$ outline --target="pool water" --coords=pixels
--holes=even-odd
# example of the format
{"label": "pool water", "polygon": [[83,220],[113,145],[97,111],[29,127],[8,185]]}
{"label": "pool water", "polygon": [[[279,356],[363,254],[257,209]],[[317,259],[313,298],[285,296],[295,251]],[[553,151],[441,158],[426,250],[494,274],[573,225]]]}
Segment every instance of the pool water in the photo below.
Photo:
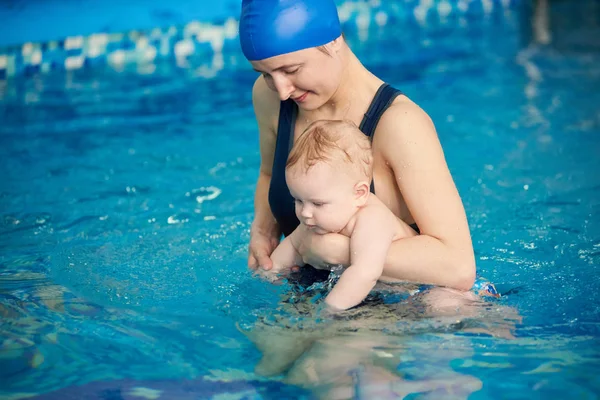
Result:
{"label": "pool water", "polygon": [[[166,60],[149,69],[132,67],[117,71],[108,67],[65,73],[60,72],[0,82],[0,317],[0,397],[5,398],[158,398],[311,398],[311,392],[285,382],[281,377],[263,378],[252,373],[260,352],[238,329],[277,309],[287,286],[272,286],[253,278],[246,269],[246,253],[253,210],[253,192],[259,164],[257,133],[251,106],[251,86],[257,75],[234,54],[212,78],[199,59],[183,69]],[[600,284],[598,276],[600,260],[600,51],[592,37],[600,37],[599,23],[588,28],[586,36],[572,36],[569,23],[556,26],[555,42],[577,46],[530,45],[529,28],[516,10],[421,30],[417,25],[372,27],[366,35],[346,32],[352,47],[368,68],[420,104],[433,118],[468,214],[480,274],[493,281],[504,295],[490,307],[515,309],[522,317],[510,339],[472,334],[422,321],[390,320],[385,328],[402,360],[397,367],[410,388],[433,380],[447,382],[436,389],[405,389],[422,398],[462,398],[596,398],[600,392]],[[481,390],[455,389],[466,377],[483,383]],[[575,5],[561,7],[564,19],[578,12]],[[483,317],[479,323],[488,327],[496,323]]]}

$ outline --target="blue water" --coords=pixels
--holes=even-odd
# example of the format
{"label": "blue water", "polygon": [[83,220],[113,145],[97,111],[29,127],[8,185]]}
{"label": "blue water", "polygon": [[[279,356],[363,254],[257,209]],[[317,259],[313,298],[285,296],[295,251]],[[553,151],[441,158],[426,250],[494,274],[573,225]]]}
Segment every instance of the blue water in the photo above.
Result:
{"label": "blue water", "polygon": [[[248,324],[276,308],[287,287],[270,285],[251,277],[246,268],[246,250],[253,209],[253,190],[259,164],[257,136],[251,104],[251,86],[256,76],[237,55],[211,77],[211,61],[195,60],[191,68],[180,68],[166,60],[151,68],[99,69],[36,76],[0,82],[0,312],[0,397],[9,399],[44,393],[49,398],[129,398],[136,388],[152,388],[164,398],[209,398],[227,393],[243,398],[310,398],[310,391],[286,384],[280,377],[265,379],[252,374],[260,353],[235,325]],[[395,350],[403,353],[397,368],[410,383],[448,378],[448,387],[466,376],[484,383],[470,398],[597,398],[600,391],[600,293],[599,271],[600,261],[600,46],[591,38],[600,36],[599,24],[584,24],[586,36],[566,22],[555,27],[555,45],[529,45],[530,37],[517,9],[488,18],[433,24],[428,28],[388,24],[385,31],[372,28],[364,38],[348,31],[349,41],[367,68],[404,91],[432,116],[468,214],[480,273],[497,284],[504,296],[490,306],[490,316],[497,309],[513,308],[523,317],[510,340],[487,335],[468,335],[421,321],[390,321],[388,328]],[[567,21],[579,11],[563,4],[560,14]],[[428,393],[431,398],[452,398],[443,388]],[[483,317],[478,321],[487,328],[497,323]]]}

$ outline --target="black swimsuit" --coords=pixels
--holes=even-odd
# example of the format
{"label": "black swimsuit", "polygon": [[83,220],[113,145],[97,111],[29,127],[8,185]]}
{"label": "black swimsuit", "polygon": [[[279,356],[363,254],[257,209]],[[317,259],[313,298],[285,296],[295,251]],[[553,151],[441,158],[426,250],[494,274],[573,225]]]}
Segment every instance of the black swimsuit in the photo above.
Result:
{"label": "black swimsuit", "polygon": [[[300,223],[295,214],[294,200],[289,191],[285,178],[285,167],[289,153],[293,144],[294,131],[298,110],[297,104],[293,100],[289,99],[280,103],[280,109],[277,135],[272,174],[269,191],[269,202],[271,210],[285,236],[291,234]],[[372,140],[378,123],[382,115],[389,107],[397,96],[403,93],[387,84],[383,84],[376,93],[360,125],[359,129]],[[310,285],[315,279],[324,280],[329,275],[329,271],[315,270],[311,267],[301,269],[308,272],[308,276],[304,271],[299,282]],[[371,192],[375,193],[374,180],[371,184]],[[413,223],[412,227],[419,233],[417,226]]]}

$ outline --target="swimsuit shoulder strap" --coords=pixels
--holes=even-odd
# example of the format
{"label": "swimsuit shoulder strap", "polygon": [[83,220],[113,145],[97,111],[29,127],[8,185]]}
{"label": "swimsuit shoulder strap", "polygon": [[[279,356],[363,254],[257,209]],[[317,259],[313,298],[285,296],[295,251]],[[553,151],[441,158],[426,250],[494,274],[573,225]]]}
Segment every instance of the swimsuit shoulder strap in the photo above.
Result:
{"label": "swimsuit shoulder strap", "polygon": [[273,214],[279,224],[283,234],[287,236],[298,226],[299,222],[295,214],[293,204],[293,200],[286,182],[285,175],[285,167],[290,150],[293,142],[294,129],[298,111],[296,104],[291,100],[280,102],[280,108],[276,142],[270,186],[269,191],[269,203]]}
{"label": "swimsuit shoulder strap", "polygon": [[[288,154],[293,144],[293,138],[296,120],[298,111],[297,106],[294,101],[290,100],[280,101],[280,108],[278,124],[278,129],[276,143],[277,148],[282,150],[287,149]],[[287,162],[287,153],[285,156]]]}
{"label": "swimsuit shoulder strap", "polygon": [[367,111],[364,116],[359,128],[363,133],[372,139],[374,135],[377,125],[381,117],[393,102],[397,96],[404,94],[399,90],[394,88],[388,84],[386,82],[380,86],[373,99]]}
{"label": "swimsuit shoulder strap", "polygon": [[[393,102],[395,98],[403,93],[399,90],[394,88],[385,82],[378,89],[371,103],[360,124],[359,129],[372,140],[378,123],[381,117]],[[374,180],[372,180],[370,189],[373,194],[375,192]]]}

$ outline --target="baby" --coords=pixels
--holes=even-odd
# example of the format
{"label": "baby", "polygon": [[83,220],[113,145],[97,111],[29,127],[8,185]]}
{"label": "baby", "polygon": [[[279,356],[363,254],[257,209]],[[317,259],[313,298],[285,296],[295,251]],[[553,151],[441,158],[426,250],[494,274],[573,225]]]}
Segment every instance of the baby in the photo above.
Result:
{"label": "baby", "polygon": [[380,278],[385,277],[384,261],[392,241],[418,235],[410,226],[398,218],[370,191],[373,169],[373,160],[370,140],[352,122],[323,120],[311,123],[295,143],[289,155],[286,167],[286,181],[295,202],[295,212],[301,224],[272,252],[273,269],[266,271],[259,271],[261,275],[273,281],[290,272],[292,267],[305,265],[298,250],[307,235],[321,235],[329,233],[338,233],[350,237],[351,263],[343,272],[338,281],[325,299],[325,303],[331,311],[340,311],[356,306],[364,300]]}

